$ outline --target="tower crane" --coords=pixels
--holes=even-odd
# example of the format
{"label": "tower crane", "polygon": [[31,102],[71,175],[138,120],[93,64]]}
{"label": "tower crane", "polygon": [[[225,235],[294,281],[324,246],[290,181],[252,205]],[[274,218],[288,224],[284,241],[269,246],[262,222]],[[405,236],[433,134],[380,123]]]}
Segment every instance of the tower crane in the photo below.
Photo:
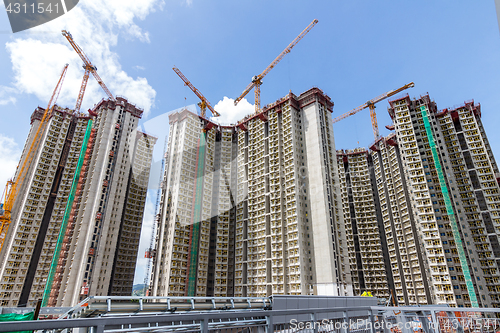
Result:
{"label": "tower crane", "polygon": [[206,112],[207,107],[211,112],[214,117],[218,117],[221,115],[216,111],[215,111],[209,102],[203,95],[185,76],[178,68],[174,67],[173,68],[174,72],[184,81],[185,85],[189,87],[201,101],[198,105],[200,107],[201,111],[201,115],[204,119]]}
{"label": "tower crane", "polygon": [[370,113],[372,125],[373,133],[376,141],[379,137],[379,133],[375,110],[375,104],[383,100],[400,92],[409,88],[414,87],[414,83],[410,81],[410,83],[403,86],[394,90],[389,91],[375,98],[368,101],[362,105],[356,108],[333,119],[332,122],[335,123],[357,113],[362,110],[366,108],[370,108]]}
{"label": "tower crane", "polygon": [[109,90],[100,77],[97,72],[97,68],[93,65],[80,47],[76,43],[73,39],[71,34],[67,30],[62,30],[62,34],[68,41],[74,49],[78,54],[84,63],[84,67],[85,71],[81,86],[77,100],[74,113],[78,113],[79,112],[85,91],[90,73],[92,73],[94,77],[105,92],[111,100],[115,101],[115,99]]}
{"label": "tower crane", "polygon": [[3,211],[0,217],[0,250],[2,249],[9,226],[11,222],[11,213],[19,191],[20,187],[23,183],[34,156],[39,149],[48,121],[58,97],[69,65],[67,63],[64,67],[57,84],[55,88],[36,131],[32,141],[27,152],[26,157],[18,167],[17,174],[15,180],[8,180],[5,192],[5,200],[3,206]]}
{"label": "tower crane", "polygon": [[283,50],[263,72],[253,77],[251,82],[245,89],[239,97],[235,99],[234,104],[236,106],[238,102],[242,99],[249,93],[252,88],[254,89],[255,97],[255,112],[259,114],[260,108],[260,85],[262,85],[262,79],[268,74],[270,70],[276,66],[287,53],[289,53],[294,46],[318,23],[318,19],[314,19],[289,45]]}

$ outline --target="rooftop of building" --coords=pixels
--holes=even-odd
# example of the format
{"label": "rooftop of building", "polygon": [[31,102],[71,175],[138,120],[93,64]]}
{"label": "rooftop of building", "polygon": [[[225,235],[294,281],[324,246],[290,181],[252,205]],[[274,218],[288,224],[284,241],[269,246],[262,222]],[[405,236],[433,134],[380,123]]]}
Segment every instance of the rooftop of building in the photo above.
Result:
{"label": "rooftop of building", "polygon": [[189,115],[197,117],[205,122],[205,129],[208,130],[215,127],[219,128],[221,130],[225,129],[238,130],[246,130],[247,124],[254,119],[258,118],[266,122],[268,113],[273,109],[277,112],[281,112],[281,109],[284,103],[288,101],[293,106],[298,109],[303,108],[315,102],[318,102],[325,105],[327,110],[332,113],[333,111],[334,104],[330,97],[317,87],[313,87],[297,96],[291,92],[285,96],[276,100],[275,102],[265,105],[259,113],[255,114],[251,114],[246,116],[235,124],[223,125],[218,124],[209,119],[196,114],[186,109],[173,113],[169,115],[169,123],[171,124],[184,119]]}

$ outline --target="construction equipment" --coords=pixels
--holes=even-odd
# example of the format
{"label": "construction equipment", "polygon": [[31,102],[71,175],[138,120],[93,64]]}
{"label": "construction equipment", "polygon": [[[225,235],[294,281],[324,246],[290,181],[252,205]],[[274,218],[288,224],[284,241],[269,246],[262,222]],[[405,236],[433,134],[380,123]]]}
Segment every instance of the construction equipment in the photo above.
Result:
{"label": "construction equipment", "polygon": [[370,108],[370,113],[373,131],[375,139],[376,141],[379,137],[379,133],[375,110],[375,104],[383,100],[400,92],[409,88],[414,87],[414,83],[412,82],[399,88],[385,93],[375,98],[370,100],[362,105],[344,114],[333,119],[332,123],[335,123],[357,113],[362,110],[366,108]]}
{"label": "construction equipment", "polygon": [[198,105],[200,107],[201,111],[200,115],[204,118],[205,118],[206,112],[206,108],[207,108],[211,111],[213,116],[217,117],[221,115],[216,111],[213,108],[207,99],[201,93],[183,74],[178,68],[174,67],[173,68],[174,72],[184,81],[185,85],[189,87],[198,97],[201,101]]}
{"label": "construction equipment", "polygon": [[262,79],[268,74],[271,69],[275,67],[277,63],[281,61],[284,56],[291,51],[291,50],[319,21],[315,18],[277,57],[274,60],[261,74],[257,75],[252,78],[252,82],[248,85],[239,97],[235,99],[234,104],[236,106],[238,102],[246,96],[252,88],[254,88],[255,98],[255,112],[258,113],[260,112],[260,86],[262,83]]}
{"label": "construction equipment", "polygon": [[68,41],[84,62],[84,67],[85,71],[81,86],[77,100],[74,112],[77,113],[79,112],[85,91],[90,73],[92,73],[95,78],[99,84],[111,100],[115,101],[115,99],[109,90],[100,77],[97,73],[97,68],[93,65],[80,47],[76,43],[73,39],[70,33],[65,30],[62,30],[62,34]]}
{"label": "construction equipment", "polygon": [[0,217],[0,251],[1,251],[9,227],[11,222],[11,215],[12,209],[17,197],[17,195],[20,189],[19,186],[23,183],[34,156],[39,149],[41,141],[53,108],[57,100],[69,65],[67,63],[63,69],[58,82],[49,101],[48,105],[43,115],[30,146],[26,154],[26,157],[22,163],[18,168],[17,175],[15,180],[8,180],[5,195],[5,201],[3,205],[3,213]]}

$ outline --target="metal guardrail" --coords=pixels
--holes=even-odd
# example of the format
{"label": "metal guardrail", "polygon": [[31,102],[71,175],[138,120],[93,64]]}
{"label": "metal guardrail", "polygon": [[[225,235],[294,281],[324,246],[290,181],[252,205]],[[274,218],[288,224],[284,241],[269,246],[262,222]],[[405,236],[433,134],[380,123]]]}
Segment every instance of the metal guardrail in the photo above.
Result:
{"label": "metal guardrail", "polygon": [[[249,310],[245,311],[237,310],[194,312],[178,314],[109,316],[94,318],[90,318],[12,322],[5,322],[0,324],[0,332],[7,332],[17,330],[43,330],[47,332],[60,332],[64,330],[75,332],[110,333],[131,332],[208,332],[212,331],[225,332],[293,332],[302,331],[312,325],[314,332],[324,331],[328,324],[331,328],[340,327],[345,333],[354,332],[344,323],[364,321],[366,323],[375,321],[373,310],[369,307],[358,308],[331,308],[280,310]],[[373,326],[366,325],[355,330],[357,332],[376,333]]]}
{"label": "metal guardrail", "polygon": [[65,308],[65,312],[59,316],[59,319],[109,315],[120,313],[124,314],[131,313],[138,314],[174,312],[191,311],[226,310],[235,310],[262,309],[266,310],[272,308],[272,299],[268,297],[191,297],[193,296],[179,297],[149,296],[90,296],[71,308]]}
{"label": "metal guardrail", "polygon": [[352,306],[348,307],[332,307],[293,309],[236,309],[201,311],[193,310],[180,313],[115,313],[109,312],[100,317],[0,323],[0,332],[27,330],[49,333],[62,332],[67,333],[71,332],[76,333],[89,332],[93,333],[191,332],[281,332],[285,333],[298,332],[372,333],[433,333],[496,332],[500,330],[500,309],[484,308],[455,308],[443,306],[395,307],[371,306]]}

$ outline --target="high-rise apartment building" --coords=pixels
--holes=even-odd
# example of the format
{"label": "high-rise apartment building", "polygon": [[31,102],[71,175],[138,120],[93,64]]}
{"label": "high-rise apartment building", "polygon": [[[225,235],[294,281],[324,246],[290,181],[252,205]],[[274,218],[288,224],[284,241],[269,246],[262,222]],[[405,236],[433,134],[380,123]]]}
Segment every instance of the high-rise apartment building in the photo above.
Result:
{"label": "high-rise apartment building", "polygon": [[[481,122],[480,106],[471,101],[456,109],[439,111],[428,95],[415,100],[405,97],[390,102],[389,112],[394,122],[390,128],[396,131],[387,137],[378,139],[370,148],[370,152],[361,149],[343,152],[338,156],[345,166],[344,200],[346,220],[351,222],[353,239],[347,222],[349,249],[351,258],[355,293],[362,292],[360,281],[364,281],[367,290],[365,274],[373,274],[378,271],[364,266],[366,258],[378,254],[375,248],[363,249],[360,237],[376,239],[376,232],[369,233],[359,226],[358,212],[367,215],[372,226],[379,225],[379,230],[383,230],[379,238],[386,264],[387,285],[400,305],[435,304],[448,304],[456,306],[477,306],[498,307],[498,269],[500,262],[500,248],[498,244],[500,205],[498,178],[498,169]],[[373,202],[373,207],[362,203]],[[368,186],[368,173],[372,177]],[[353,179],[362,185],[357,187]]]}
{"label": "high-rise apartment building", "polygon": [[381,213],[379,203],[379,195],[377,189],[373,188],[374,181],[373,164],[369,152],[361,147],[353,150],[337,150],[337,157],[342,195],[343,210],[347,239],[347,243],[353,286],[354,295],[360,295],[364,292],[370,292],[374,297],[389,298],[390,290],[394,288],[389,266],[388,257],[385,250],[387,246],[383,224],[381,222]]}
{"label": "high-rise apartment building", "polygon": [[244,119],[234,126],[219,126],[186,110],[170,115],[170,127],[161,210],[161,222],[158,231],[151,290],[153,295],[233,296],[268,296],[272,294],[306,294],[347,295],[352,294],[339,182],[331,118],[333,103],[321,90],[314,88],[298,96],[290,94],[263,109],[261,113]]}
{"label": "high-rise apartment building", "polygon": [[428,95],[415,100],[404,97],[391,102],[389,112],[393,120],[403,168],[409,192],[405,204],[410,203],[418,233],[423,263],[426,268],[429,292],[427,302],[463,306],[478,306],[499,307],[498,271],[500,263],[500,248],[498,242],[500,231],[500,200],[498,178],[498,169],[481,122],[480,106],[471,101],[456,109],[439,111]]}
{"label": "high-rise apartment building", "polygon": [[399,305],[448,304],[455,306],[499,306],[498,270],[500,263],[500,203],[499,172],[481,122],[480,106],[471,101],[456,109],[439,111],[427,95],[415,100],[404,97],[391,101],[389,111],[394,123],[389,128],[395,133],[377,140],[368,150],[360,149],[335,151],[329,113],[333,104],[319,89],[312,89],[297,97],[291,94],[264,108],[262,113],[244,119],[234,126],[219,126],[187,111],[172,114],[162,205],[162,222],[159,230],[152,291],[155,295],[239,296],[265,296],[273,294],[360,294],[366,290],[379,297],[392,297]]}
{"label": "high-rise apartment building", "polygon": [[393,296],[399,305],[444,304],[455,306],[499,306],[498,270],[500,263],[500,248],[498,242],[500,227],[498,169],[481,122],[480,106],[471,101],[456,109],[439,111],[428,95],[414,101],[405,96],[390,102],[389,112],[395,124],[387,127],[395,132],[384,138],[380,138],[367,150],[361,148],[337,152],[346,226],[348,250],[351,265],[354,294],[360,294],[365,290],[382,297]]}
{"label": "high-rise apartment building", "polygon": [[[72,110],[55,107],[42,136],[40,150],[36,152],[13,208],[12,220],[0,256],[0,304],[4,306],[31,305],[39,299],[44,299],[44,305],[55,306],[71,306],[87,295],[131,295],[141,226],[153,147],[157,139],[136,130],[137,124],[143,112],[123,98],[117,98],[115,102],[103,100],[90,111],[88,115],[74,114]],[[20,161],[26,158],[27,149],[34,137],[44,111],[39,107],[32,115],[32,127]]]}
{"label": "high-rise apartment building", "polygon": [[391,295],[399,305],[414,305],[429,304],[431,299],[427,276],[427,271],[423,253],[424,249],[420,243],[416,220],[411,202],[411,193],[407,185],[407,181],[396,134],[392,133],[385,138],[380,138],[371,148],[370,155],[373,165],[373,175],[372,183],[376,188],[379,199],[375,201],[377,207],[380,211],[380,221],[382,221],[385,239],[385,245],[387,261],[390,265],[386,275],[394,282],[390,287],[393,291]]}

